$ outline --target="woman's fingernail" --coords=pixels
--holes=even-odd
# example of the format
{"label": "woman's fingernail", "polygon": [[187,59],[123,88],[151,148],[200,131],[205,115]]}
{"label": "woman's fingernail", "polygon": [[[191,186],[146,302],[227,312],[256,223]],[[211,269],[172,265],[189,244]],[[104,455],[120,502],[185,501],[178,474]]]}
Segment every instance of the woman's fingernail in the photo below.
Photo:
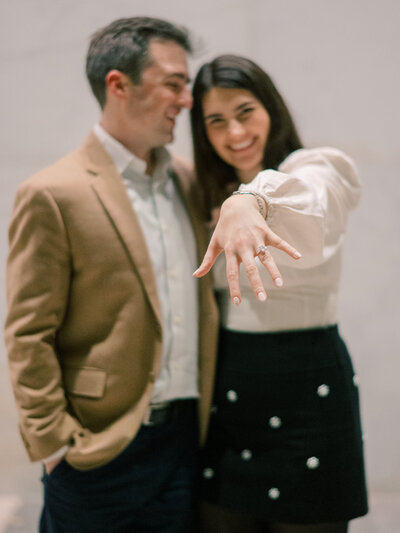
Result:
{"label": "woman's fingernail", "polygon": [[199,269],[198,269],[194,271],[192,275],[195,276],[196,276],[197,272],[198,274]]}
{"label": "woman's fingernail", "polygon": [[282,279],[278,277],[278,278],[275,279],[275,285],[278,287],[282,287],[283,285],[283,281]]}
{"label": "woman's fingernail", "polygon": [[259,292],[257,295],[257,299],[260,301],[265,301],[266,299],[267,298],[265,293],[263,292]]}
{"label": "woman's fingernail", "polygon": [[301,252],[300,254],[297,250],[294,254],[295,259],[296,258],[300,258],[302,257]]}
{"label": "woman's fingernail", "polygon": [[238,297],[234,297],[233,299],[233,303],[235,306],[239,306],[240,304],[240,299]]}

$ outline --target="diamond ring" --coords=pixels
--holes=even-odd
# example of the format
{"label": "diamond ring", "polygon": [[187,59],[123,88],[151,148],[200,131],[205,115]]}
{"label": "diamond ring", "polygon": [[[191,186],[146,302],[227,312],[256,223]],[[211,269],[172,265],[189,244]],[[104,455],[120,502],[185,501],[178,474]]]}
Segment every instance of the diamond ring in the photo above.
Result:
{"label": "diamond ring", "polygon": [[268,247],[265,245],[260,245],[257,250],[257,254],[256,255],[264,254],[264,253],[268,251]]}

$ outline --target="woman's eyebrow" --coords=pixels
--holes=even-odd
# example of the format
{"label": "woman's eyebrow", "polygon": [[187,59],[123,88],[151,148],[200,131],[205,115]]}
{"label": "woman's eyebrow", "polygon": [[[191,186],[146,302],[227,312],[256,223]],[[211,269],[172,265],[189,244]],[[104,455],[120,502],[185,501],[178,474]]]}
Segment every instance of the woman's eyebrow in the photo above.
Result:
{"label": "woman's eyebrow", "polygon": [[214,113],[204,116],[205,121],[206,120],[214,118],[219,118],[223,116],[223,114],[221,113]]}
{"label": "woman's eyebrow", "polygon": [[247,106],[252,104],[255,102],[252,100],[248,100],[250,101],[247,101],[239,105],[235,108],[235,111],[239,111],[245,107],[247,107]]}
{"label": "woman's eyebrow", "polygon": [[[236,112],[241,111],[241,110],[249,105],[251,105],[255,102],[253,100],[249,100],[238,105],[234,110],[234,112]],[[206,120],[214,118],[219,118],[223,116],[223,114],[221,113],[212,113],[203,117]]]}

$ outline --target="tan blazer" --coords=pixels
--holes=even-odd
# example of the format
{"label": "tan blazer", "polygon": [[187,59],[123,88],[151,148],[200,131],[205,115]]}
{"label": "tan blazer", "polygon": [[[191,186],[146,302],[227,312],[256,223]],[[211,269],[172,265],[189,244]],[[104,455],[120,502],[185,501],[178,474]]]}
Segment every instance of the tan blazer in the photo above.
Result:
{"label": "tan blazer", "polygon": [[[90,469],[108,462],[126,447],[138,430],[152,394],[155,380],[159,372],[163,337],[160,305],[151,264],[143,235],[122,181],[112,161],[95,136],[91,133],[83,147],[34,176],[19,188],[10,225],[10,250],[7,269],[7,296],[9,308],[5,330],[11,377],[20,417],[20,430],[31,460],[39,460],[49,456],[66,444],[70,445],[66,460],[77,469]],[[217,332],[217,312],[209,276],[201,280],[199,286],[200,318],[199,352],[200,388],[201,399],[199,403],[201,438],[205,436],[213,385]],[[198,259],[203,256],[208,239],[200,217],[196,211],[192,175],[182,162],[174,159],[174,168],[179,177],[176,181],[191,220],[197,241]]]}

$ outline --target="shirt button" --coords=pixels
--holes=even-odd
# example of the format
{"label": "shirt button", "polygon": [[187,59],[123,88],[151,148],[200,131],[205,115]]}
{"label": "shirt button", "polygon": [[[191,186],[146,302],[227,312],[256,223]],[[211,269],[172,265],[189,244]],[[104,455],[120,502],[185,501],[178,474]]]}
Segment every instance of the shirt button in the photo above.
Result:
{"label": "shirt button", "polygon": [[319,459],[316,457],[310,457],[309,459],[308,457],[306,464],[307,464],[307,468],[311,469],[315,469],[319,467],[320,463]]}
{"label": "shirt button", "polygon": [[175,316],[173,322],[174,320],[174,324],[176,325],[180,325],[182,322],[182,320],[180,316]]}
{"label": "shirt button", "polygon": [[269,422],[270,427],[276,429],[280,427],[281,427],[282,423],[281,418],[277,416],[274,416],[270,418],[268,424]]}
{"label": "shirt button", "polygon": [[268,490],[268,495],[270,499],[275,500],[279,498],[280,496],[280,492],[278,488],[274,487]]}
{"label": "shirt button", "polygon": [[229,390],[226,395],[228,400],[228,401],[232,402],[236,402],[238,399],[238,394],[233,390]]}
{"label": "shirt button", "polygon": [[251,450],[247,449],[243,449],[245,450],[242,450],[241,455],[242,459],[246,461],[250,460],[252,458],[252,454]]}
{"label": "shirt button", "polygon": [[317,389],[317,392],[318,396],[323,397],[324,397],[328,396],[330,392],[330,388],[329,386],[325,384],[321,384]]}

